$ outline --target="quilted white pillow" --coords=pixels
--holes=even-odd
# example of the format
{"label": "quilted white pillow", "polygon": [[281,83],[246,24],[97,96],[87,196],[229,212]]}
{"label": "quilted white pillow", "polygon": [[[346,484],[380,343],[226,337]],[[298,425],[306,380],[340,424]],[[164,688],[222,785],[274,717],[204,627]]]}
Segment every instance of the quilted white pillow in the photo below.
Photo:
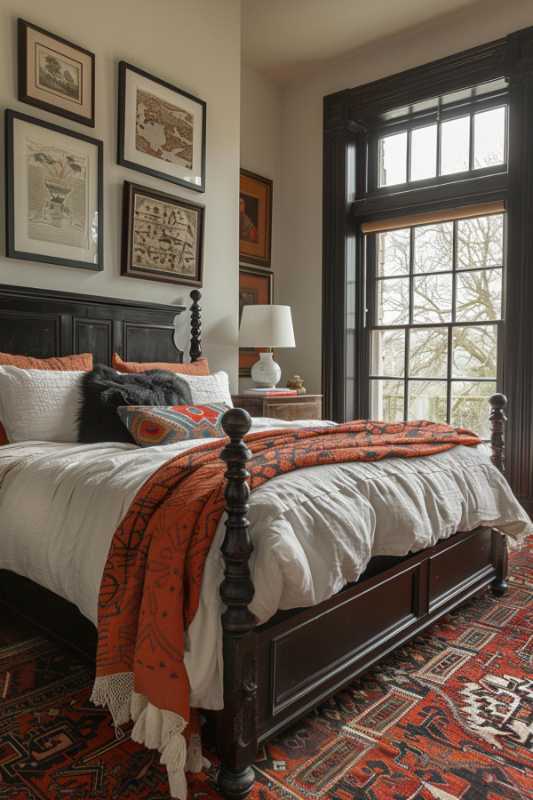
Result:
{"label": "quilted white pillow", "polygon": [[11,366],[0,367],[0,392],[2,411],[2,420],[10,442],[35,441],[76,442],[78,438],[78,421],[81,399],[81,377],[87,373],[80,371],[51,371],[24,369]]}
{"label": "quilted white pillow", "polygon": [[181,374],[176,376],[179,382],[187,385],[190,392],[190,404],[195,405],[224,404],[232,409],[233,404],[229,387],[229,379],[228,374],[224,371],[220,371],[206,376]]}

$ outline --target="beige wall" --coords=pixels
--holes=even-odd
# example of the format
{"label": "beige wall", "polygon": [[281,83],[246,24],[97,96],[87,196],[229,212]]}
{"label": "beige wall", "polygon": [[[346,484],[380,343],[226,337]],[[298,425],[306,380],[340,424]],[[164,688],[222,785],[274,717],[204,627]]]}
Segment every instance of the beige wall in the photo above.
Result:
{"label": "beige wall", "polygon": [[[0,104],[104,140],[105,253],[103,273],[92,273],[84,270],[29,263],[0,257],[0,282],[173,304],[187,301],[189,288],[120,277],[121,187],[126,179],[206,204],[203,335],[205,348],[213,367],[228,369],[235,385],[237,373],[238,187],[240,118],[240,0],[154,0],[145,3],[138,0],[51,0],[41,3],[31,0],[0,0]],[[203,195],[116,165],[117,65],[122,58],[204,99],[207,103],[207,190]],[[16,17],[21,16],[96,53],[96,126],[94,130],[16,101]],[[177,338],[183,343],[184,314],[180,319]],[[2,229],[0,252],[5,253]]]}
{"label": "beige wall", "polygon": [[[283,262],[280,244],[281,240],[281,221],[280,217],[282,189],[281,170],[281,91],[279,87],[255,70],[243,64],[241,75],[241,166],[273,180],[272,255],[271,263],[274,276],[273,302],[283,302],[278,294],[279,275]],[[244,378],[240,380],[241,391],[254,383],[250,379]],[[281,384],[288,377],[283,374]]]}
{"label": "beige wall", "polygon": [[479,3],[413,30],[362,48],[349,57],[319,64],[313,76],[285,88],[282,97],[282,153],[281,162],[282,188],[280,220],[281,233],[277,296],[279,301],[292,305],[298,347],[293,351],[282,351],[279,360],[285,374],[297,371],[303,375],[309,390],[319,392],[321,384],[322,216],[322,120],[323,96],[332,92],[362,84],[500,37],[511,31],[533,24],[533,0],[484,0]]}

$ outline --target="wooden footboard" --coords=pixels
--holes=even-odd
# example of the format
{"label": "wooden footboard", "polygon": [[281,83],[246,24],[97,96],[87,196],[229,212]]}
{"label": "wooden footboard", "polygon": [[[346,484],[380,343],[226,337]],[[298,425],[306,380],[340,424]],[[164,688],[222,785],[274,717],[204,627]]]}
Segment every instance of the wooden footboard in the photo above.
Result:
{"label": "wooden footboard", "polygon": [[[225,414],[222,424],[230,440],[222,455],[228,465],[226,491],[227,531],[222,550],[225,562],[225,578],[220,591],[226,608],[222,618],[224,645],[224,710],[217,713],[217,744],[222,760],[218,783],[225,798],[244,798],[254,783],[253,763],[258,745],[317,705],[379,659],[427,627],[450,610],[491,584],[498,595],[506,591],[507,551],[503,535],[486,528],[459,533],[429,549],[397,560],[382,572],[362,576],[358,582],[316,607],[279,613],[264,625],[256,628],[248,607],[254,594],[248,563],[252,551],[247,518],[249,492],[246,467],[249,453],[243,440],[252,422],[243,409],[233,409]],[[501,471],[504,467],[505,396],[497,394],[490,398],[491,445],[493,462]]]}

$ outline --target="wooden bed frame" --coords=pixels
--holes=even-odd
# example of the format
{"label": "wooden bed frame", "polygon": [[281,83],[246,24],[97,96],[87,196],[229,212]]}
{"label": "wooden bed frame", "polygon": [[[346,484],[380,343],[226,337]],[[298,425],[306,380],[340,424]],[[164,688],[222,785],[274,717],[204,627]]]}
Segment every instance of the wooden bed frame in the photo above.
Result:
{"label": "wooden bed frame", "polygon": [[[226,412],[222,423],[229,440],[221,455],[227,464],[226,487],[227,532],[222,548],[226,574],[220,590],[226,609],[222,615],[224,667],[224,710],[215,713],[216,743],[222,762],[218,780],[220,790],[226,798],[245,798],[254,783],[253,765],[259,745],[317,705],[396,647],[410,639],[446,613],[489,585],[498,596],[507,590],[507,550],[504,536],[487,528],[457,534],[431,548],[402,558],[374,557],[361,578],[330,599],[314,607],[281,612],[259,627],[248,608],[254,592],[248,564],[252,549],[249,537],[247,516],[249,492],[246,465],[250,454],[243,440],[252,421],[242,408]],[[185,308],[0,286],[0,351],[45,357],[90,351],[100,363],[109,363],[114,349],[126,359],[142,361],[181,361],[184,355],[174,347],[174,317]],[[0,600],[71,645],[94,654],[95,628],[69,603],[25,578],[0,570]],[[505,396],[495,394],[490,400],[492,463],[504,470]],[[201,357],[199,291],[191,291],[191,360]]]}

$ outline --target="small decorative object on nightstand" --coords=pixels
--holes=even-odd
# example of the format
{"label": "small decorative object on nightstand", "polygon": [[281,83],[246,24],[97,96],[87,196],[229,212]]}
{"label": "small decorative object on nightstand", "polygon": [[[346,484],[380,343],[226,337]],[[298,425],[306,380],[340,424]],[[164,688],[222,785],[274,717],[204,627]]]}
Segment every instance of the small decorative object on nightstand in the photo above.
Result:
{"label": "small decorative object on nightstand", "polygon": [[287,382],[287,388],[292,389],[297,391],[299,395],[304,395],[307,391],[304,384],[303,378],[299,374],[294,374]]}
{"label": "small decorative object on nightstand", "polygon": [[[290,348],[295,347],[295,343],[290,306],[277,305],[245,305],[242,310],[239,338],[239,347],[266,348]],[[272,388],[276,386],[281,377],[281,370],[278,364],[274,361],[272,352],[261,352],[259,360],[252,366],[251,377],[259,387]]]}
{"label": "small decorative object on nightstand", "polygon": [[289,421],[298,420],[316,420],[322,418],[322,395],[307,394],[303,395],[274,397],[253,396],[245,394],[232,395],[234,406],[245,409],[253,417],[267,417]]}

